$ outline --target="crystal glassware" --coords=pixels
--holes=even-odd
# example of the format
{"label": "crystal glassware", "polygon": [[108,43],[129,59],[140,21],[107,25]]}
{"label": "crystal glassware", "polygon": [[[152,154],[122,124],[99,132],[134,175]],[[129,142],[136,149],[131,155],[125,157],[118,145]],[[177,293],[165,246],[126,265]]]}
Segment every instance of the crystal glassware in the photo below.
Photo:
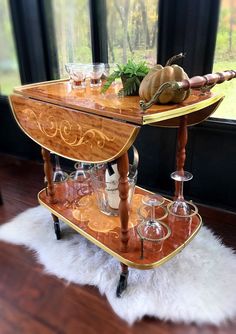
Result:
{"label": "crystal glassware", "polygon": [[[116,66],[116,64],[109,63],[105,63],[104,66],[104,70],[103,75],[106,80],[114,71]],[[113,84],[115,83],[114,81]]]}
{"label": "crystal glassware", "polygon": [[68,193],[69,189],[68,182],[68,175],[66,172],[60,171],[59,174],[57,170],[56,172],[54,172],[53,184],[54,188],[56,202],[56,206],[60,209],[64,209],[68,207]]}
{"label": "crystal glassware", "polygon": [[[90,175],[88,172],[84,171],[79,172],[78,169],[70,174],[70,184],[72,188],[71,191],[72,194],[73,208],[80,208],[81,206],[85,206],[89,204],[89,196],[92,192],[92,189],[90,179]],[[87,200],[80,201],[83,197]]]}
{"label": "crystal glassware", "polygon": [[184,200],[183,190],[183,186],[184,182],[190,181],[193,177],[194,176],[190,173],[186,171],[182,172],[176,171],[171,174],[171,178],[177,182],[178,182],[178,192],[177,199],[171,203],[172,204],[168,206],[170,212],[176,215],[181,216],[187,216],[191,214],[191,208],[188,202]]}
{"label": "crystal glassware", "polygon": [[69,182],[68,184],[69,179],[69,175],[65,172],[62,170],[59,159],[59,156],[55,154],[55,167],[53,175],[53,181],[54,185],[55,197],[57,202],[57,206],[59,209],[63,209],[69,207]]}
{"label": "crystal glassware", "polygon": [[144,241],[146,244],[145,249],[154,252],[158,252],[162,250],[163,243],[165,239],[169,237],[171,233],[169,226],[161,221],[167,217],[167,212],[166,208],[162,205],[164,202],[164,198],[159,195],[151,194],[153,195],[148,195],[144,197],[143,202],[147,205],[143,205],[139,208],[138,213],[141,219],[141,223],[137,226],[137,232],[140,238],[141,242],[141,258],[145,257],[144,256]]}
{"label": "crystal glassware", "polygon": [[53,182],[62,182],[66,180],[64,179],[66,179],[68,175],[63,171],[60,165],[59,157],[55,154],[55,167],[53,175]]}
{"label": "crystal glassware", "polygon": [[175,180],[177,188],[177,198],[172,202],[167,205],[167,210],[169,215],[168,218],[169,223],[172,229],[173,234],[173,238],[175,238],[175,234],[178,234],[181,228],[181,233],[187,237],[191,234],[192,219],[198,212],[197,207],[191,202],[185,201],[183,193],[183,186],[184,182],[191,180],[193,176],[191,173],[185,171],[183,172],[179,172],[175,172],[171,174],[171,179]]}
{"label": "crystal glassware", "polygon": [[164,199],[161,195],[157,194],[149,194],[145,196],[143,196],[142,200],[143,204],[144,204],[151,207],[151,219],[155,220],[155,207],[159,206],[163,204],[164,204]]}
{"label": "crystal glassware", "polygon": [[101,86],[102,81],[101,80],[105,68],[104,63],[94,63],[90,65],[89,66],[89,71],[88,69],[90,80],[90,86],[93,87],[97,87]]}
{"label": "crystal glassware", "polygon": [[66,70],[70,77],[70,82],[72,86],[73,89],[82,89],[86,87],[86,77],[88,73],[88,65],[84,64],[76,63],[69,63],[65,65]]}
{"label": "crystal glassware", "polygon": [[[119,204],[120,200],[118,187],[119,183],[119,178],[108,177],[109,173],[108,164],[98,164],[90,169],[92,186],[95,194],[98,206],[101,212],[107,215],[112,216],[119,216]],[[129,204],[131,204],[134,192],[136,181],[137,183],[137,177],[138,171],[133,172],[133,170],[131,174],[132,165],[129,166],[128,183],[128,200]]]}

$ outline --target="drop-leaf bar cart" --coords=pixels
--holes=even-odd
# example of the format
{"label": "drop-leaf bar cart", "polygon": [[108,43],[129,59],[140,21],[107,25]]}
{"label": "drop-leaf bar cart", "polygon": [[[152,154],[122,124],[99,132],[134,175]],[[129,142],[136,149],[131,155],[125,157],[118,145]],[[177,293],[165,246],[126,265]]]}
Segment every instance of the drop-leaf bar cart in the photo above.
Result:
{"label": "drop-leaf bar cart", "polygon": [[[134,228],[129,226],[128,183],[127,176],[129,163],[127,151],[133,143],[141,127],[147,125],[179,128],[177,158],[177,169],[182,171],[185,160],[185,148],[187,141],[187,126],[196,124],[204,120],[213,113],[223,99],[222,95],[214,94],[208,91],[204,92],[193,90],[189,98],[178,105],[154,105],[144,112],[139,105],[139,97],[118,97],[117,93],[120,87],[114,86],[104,95],[100,94],[100,89],[90,89],[89,85],[83,90],[72,90],[69,81],[61,80],[22,86],[15,89],[14,94],[9,97],[15,119],[19,126],[30,138],[41,146],[47,187],[39,192],[38,197],[40,203],[49,209],[52,214],[55,229],[59,238],[59,218],[93,243],[119,260],[121,264],[121,273],[117,291],[118,297],[127,286],[128,266],[140,269],[150,269],[158,266],[170,259],[189,243],[201,227],[201,218],[198,214],[193,219],[190,230],[186,233],[184,226],[172,230],[171,237],[164,241],[162,252],[150,253],[142,259],[140,256],[140,240]],[[74,217],[70,209],[57,209],[52,178],[53,169],[50,160],[50,151],[73,161],[96,163],[108,162],[117,159],[120,177],[119,186],[120,203],[119,208],[120,217],[112,217],[115,223],[113,230],[107,233],[95,231]],[[134,193],[144,195],[149,192],[136,186]],[[120,224],[116,222],[120,218]]]}

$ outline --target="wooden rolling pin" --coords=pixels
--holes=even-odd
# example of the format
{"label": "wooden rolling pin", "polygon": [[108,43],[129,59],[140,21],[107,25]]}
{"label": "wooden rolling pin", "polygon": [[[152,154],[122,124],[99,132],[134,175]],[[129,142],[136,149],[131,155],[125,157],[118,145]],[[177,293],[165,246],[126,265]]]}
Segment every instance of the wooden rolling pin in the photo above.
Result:
{"label": "wooden rolling pin", "polygon": [[228,81],[236,77],[236,71],[232,70],[225,70],[227,71],[213,73],[202,76],[195,76],[189,79],[186,79],[180,82],[176,82],[178,89],[189,90],[187,89],[193,88],[198,89],[196,88],[201,88],[206,86],[210,87],[216,85],[214,84],[219,84],[225,81]]}
{"label": "wooden rolling pin", "polygon": [[151,100],[147,102],[143,101],[140,101],[140,106],[143,112],[144,111],[145,111],[157,102],[158,97],[167,89],[180,90],[187,90],[192,88],[195,89],[202,89],[206,88],[206,90],[212,88],[214,85],[223,83],[224,81],[228,81],[236,77],[236,71],[234,70],[226,70],[226,71],[209,74],[202,76],[195,76],[189,79],[185,79],[181,81],[174,81],[163,83],[151,99]]}

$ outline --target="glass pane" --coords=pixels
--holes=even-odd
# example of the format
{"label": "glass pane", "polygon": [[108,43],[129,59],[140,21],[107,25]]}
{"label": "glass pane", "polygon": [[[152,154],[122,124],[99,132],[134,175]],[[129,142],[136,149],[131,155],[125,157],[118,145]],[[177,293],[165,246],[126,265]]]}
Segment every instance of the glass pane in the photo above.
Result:
{"label": "glass pane", "polygon": [[133,59],[136,61],[145,60],[152,65],[156,63],[157,47],[157,36],[158,0],[107,0],[107,20],[108,40],[109,62],[112,63],[126,63],[128,59]]}
{"label": "glass pane", "polygon": [[[221,7],[217,38],[213,71],[215,72],[233,69],[236,70],[236,0],[221,0]],[[236,79],[214,86],[213,90],[215,92],[221,92],[225,94],[225,98],[220,106],[217,110],[213,115],[213,117],[223,118],[236,120]]]}
{"label": "glass pane", "polygon": [[11,93],[14,87],[20,85],[20,80],[17,61],[16,52],[13,37],[12,31],[12,27],[7,0],[0,0],[0,94],[7,95]]}
{"label": "glass pane", "polygon": [[55,27],[57,51],[60,74],[61,78],[67,76],[65,69],[65,64],[71,62],[90,63],[92,60],[91,43],[90,28],[89,7],[88,0],[52,0],[53,7],[54,23]]}

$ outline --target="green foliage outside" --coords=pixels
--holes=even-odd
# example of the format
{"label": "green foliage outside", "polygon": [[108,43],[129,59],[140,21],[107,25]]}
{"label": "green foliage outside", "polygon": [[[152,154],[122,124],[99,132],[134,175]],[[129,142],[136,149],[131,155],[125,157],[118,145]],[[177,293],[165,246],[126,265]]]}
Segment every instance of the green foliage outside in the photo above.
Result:
{"label": "green foliage outside", "polygon": [[[217,38],[213,71],[214,72],[220,72],[226,70],[236,70],[236,1],[222,0],[220,17],[219,21]],[[223,101],[220,106],[212,116],[215,117],[236,120],[236,79],[217,85],[211,91],[218,93],[222,93],[225,95],[225,99]]]}
{"label": "green foliage outside", "polygon": [[[212,90],[213,92],[218,93],[222,93],[226,96],[220,106],[213,115],[212,117],[222,118],[236,120],[236,79],[233,79],[233,80],[225,82],[221,84],[215,86]],[[229,61],[220,61],[215,63],[214,66],[214,72],[218,72],[232,69],[236,70],[236,61],[232,61],[228,60]]]}
{"label": "green foliage outside", "polygon": [[8,4],[8,0],[0,0],[0,94],[7,94],[11,93],[14,86],[20,85],[20,80],[14,42],[12,32],[11,22],[9,13]]}

